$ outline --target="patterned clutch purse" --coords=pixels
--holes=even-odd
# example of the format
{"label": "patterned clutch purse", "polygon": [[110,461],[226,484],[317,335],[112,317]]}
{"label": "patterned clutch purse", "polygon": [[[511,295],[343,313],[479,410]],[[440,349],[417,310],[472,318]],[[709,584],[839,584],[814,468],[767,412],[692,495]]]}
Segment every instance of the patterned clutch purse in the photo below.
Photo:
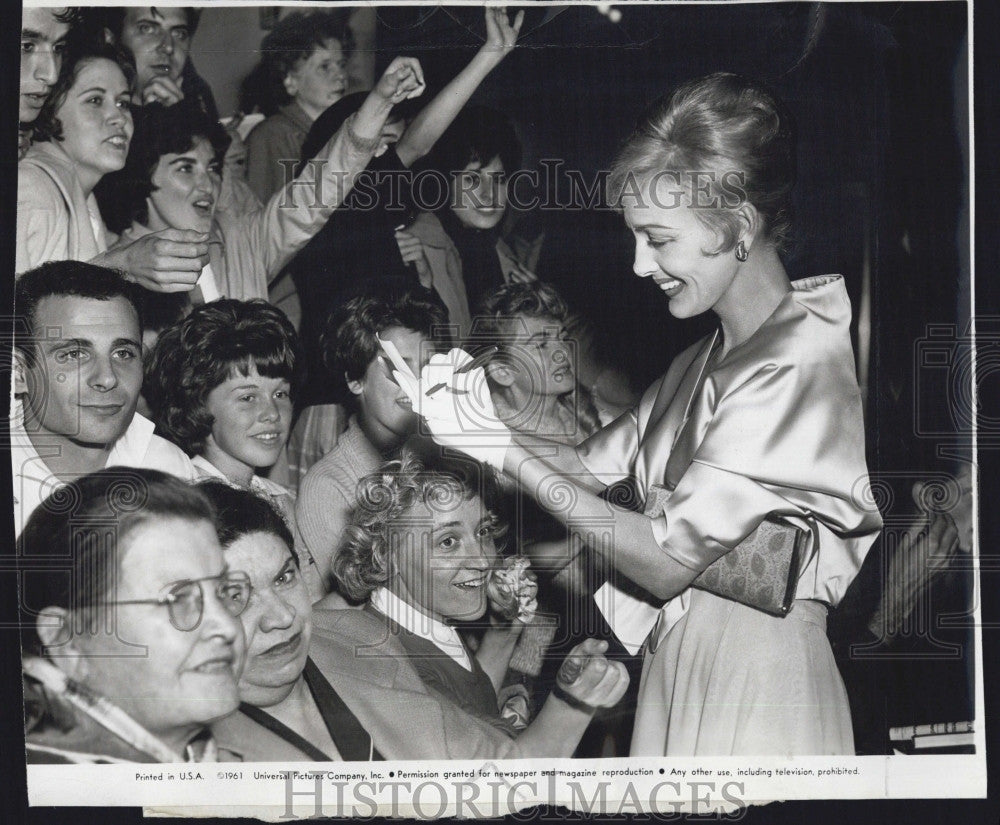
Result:
{"label": "patterned clutch purse", "polygon": [[[794,600],[801,562],[806,556],[811,538],[810,532],[772,513],[742,542],[707,568],[692,582],[692,586],[738,602],[776,616],[783,616],[788,613]],[[646,515],[657,515],[662,512],[665,501],[671,492],[658,485],[652,485],[645,509]]]}

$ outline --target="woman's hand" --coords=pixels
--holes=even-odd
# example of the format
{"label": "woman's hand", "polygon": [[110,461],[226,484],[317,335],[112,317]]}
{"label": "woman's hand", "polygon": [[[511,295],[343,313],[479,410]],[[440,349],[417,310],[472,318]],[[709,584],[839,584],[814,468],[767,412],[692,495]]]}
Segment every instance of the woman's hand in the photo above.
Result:
{"label": "woman's hand", "polygon": [[514,49],[518,35],[524,20],[524,10],[517,11],[513,24],[510,23],[506,7],[486,7],[485,12],[485,18],[487,38],[482,50],[495,57],[497,63]]}
{"label": "woman's hand", "polygon": [[397,57],[389,65],[372,91],[373,94],[394,105],[404,100],[418,97],[423,93],[425,86],[422,69],[418,60],[408,57]]}
{"label": "woman's hand", "polygon": [[131,240],[126,235],[115,245],[90,262],[107,267],[122,270],[143,287],[158,292],[186,292],[193,289],[202,270],[209,260],[208,234],[195,231],[169,228]]}
{"label": "woman's hand", "polygon": [[616,704],[624,695],[630,680],[625,667],[619,662],[610,661],[603,655],[609,644],[605,641],[591,638],[574,647],[567,656],[557,675],[557,684],[561,689],[575,700],[593,708],[610,707]]}
{"label": "woman's hand", "polygon": [[423,369],[419,380],[397,370],[393,374],[395,380],[412,401],[414,411],[424,418],[436,443],[460,450],[475,459],[502,471],[505,457],[511,442],[510,431],[497,416],[482,366],[465,373],[455,371],[472,361],[471,355],[455,347],[447,354],[435,354]]}
{"label": "woman's hand", "polygon": [[402,259],[404,263],[413,265],[418,275],[421,285],[430,290],[433,281],[432,272],[421,241],[415,236],[402,230],[395,231],[395,237]]}

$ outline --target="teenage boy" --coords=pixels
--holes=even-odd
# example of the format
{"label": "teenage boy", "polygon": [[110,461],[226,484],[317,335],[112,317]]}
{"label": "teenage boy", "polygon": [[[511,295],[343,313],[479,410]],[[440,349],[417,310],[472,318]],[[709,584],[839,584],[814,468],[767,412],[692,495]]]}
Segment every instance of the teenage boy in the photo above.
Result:
{"label": "teenage boy", "polygon": [[14,391],[19,403],[12,412],[11,442],[15,527],[17,535],[30,514],[48,495],[72,479],[103,468],[117,466],[156,469],[190,480],[197,475],[188,458],[176,447],[153,433],[154,423],[135,413],[142,382],[142,322],[140,289],[113,271],[83,262],[63,261],[49,263],[23,274],[15,286]]}
{"label": "teenage boy", "polygon": [[71,27],[78,22],[79,10],[64,8],[24,8],[22,12],[20,66],[18,158],[22,157],[30,145],[32,126],[58,76],[61,66],[62,56]]}
{"label": "teenage boy", "polygon": [[407,395],[392,379],[393,367],[382,350],[379,340],[391,342],[414,373],[418,375],[435,350],[434,340],[446,326],[445,310],[422,293],[410,292],[385,297],[361,296],[352,299],[331,317],[324,340],[324,359],[331,374],[343,377],[352,414],[346,432],[341,436],[333,450],[312,466],[300,485],[296,511],[298,526],[308,549],[317,562],[327,590],[333,586],[330,563],[355,504],[358,483],[363,477],[377,470],[417,429],[417,419]]}

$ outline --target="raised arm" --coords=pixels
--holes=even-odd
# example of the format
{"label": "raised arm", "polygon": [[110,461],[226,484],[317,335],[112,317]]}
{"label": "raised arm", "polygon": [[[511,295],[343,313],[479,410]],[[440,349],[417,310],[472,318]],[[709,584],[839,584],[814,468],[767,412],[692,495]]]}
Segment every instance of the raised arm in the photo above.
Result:
{"label": "raised arm", "polygon": [[427,154],[471,97],[483,80],[513,49],[524,18],[524,11],[519,11],[511,25],[506,8],[501,7],[485,8],[485,15],[487,36],[486,41],[466,67],[419,112],[396,145],[396,152],[404,166],[409,167],[417,160]]}
{"label": "raised arm", "polygon": [[393,106],[403,100],[419,96],[425,87],[420,63],[413,58],[399,57],[393,61],[355,114],[348,118],[312,161],[306,164],[301,174],[273,195],[260,212],[244,216],[240,219],[251,236],[251,242],[270,279],[319,231],[350,191],[358,174],[364,170],[377,147],[383,126]]}

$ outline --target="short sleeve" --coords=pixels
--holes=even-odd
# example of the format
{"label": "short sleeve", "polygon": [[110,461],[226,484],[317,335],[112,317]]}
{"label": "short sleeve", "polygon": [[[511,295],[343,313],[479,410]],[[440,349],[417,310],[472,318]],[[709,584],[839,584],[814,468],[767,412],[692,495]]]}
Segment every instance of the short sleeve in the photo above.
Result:
{"label": "short sleeve", "polygon": [[[771,512],[812,517],[836,535],[870,532],[874,535],[881,523],[876,509],[866,506],[858,494],[860,484],[868,478],[864,455],[864,429],[857,384],[833,362],[804,365],[764,365],[748,380],[720,398],[707,419],[691,461],[664,504],[663,514],[653,519],[653,534],[665,553],[691,569],[702,570],[742,541]],[[711,388],[703,396],[712,398]]]}
{"label": "short sleeve", "polygon": [[635,409],[626,412],[576,447],[577,454],[586,469],[596,478],[606,485],[630,477],[633,473],[639,445],[638,415]]}

